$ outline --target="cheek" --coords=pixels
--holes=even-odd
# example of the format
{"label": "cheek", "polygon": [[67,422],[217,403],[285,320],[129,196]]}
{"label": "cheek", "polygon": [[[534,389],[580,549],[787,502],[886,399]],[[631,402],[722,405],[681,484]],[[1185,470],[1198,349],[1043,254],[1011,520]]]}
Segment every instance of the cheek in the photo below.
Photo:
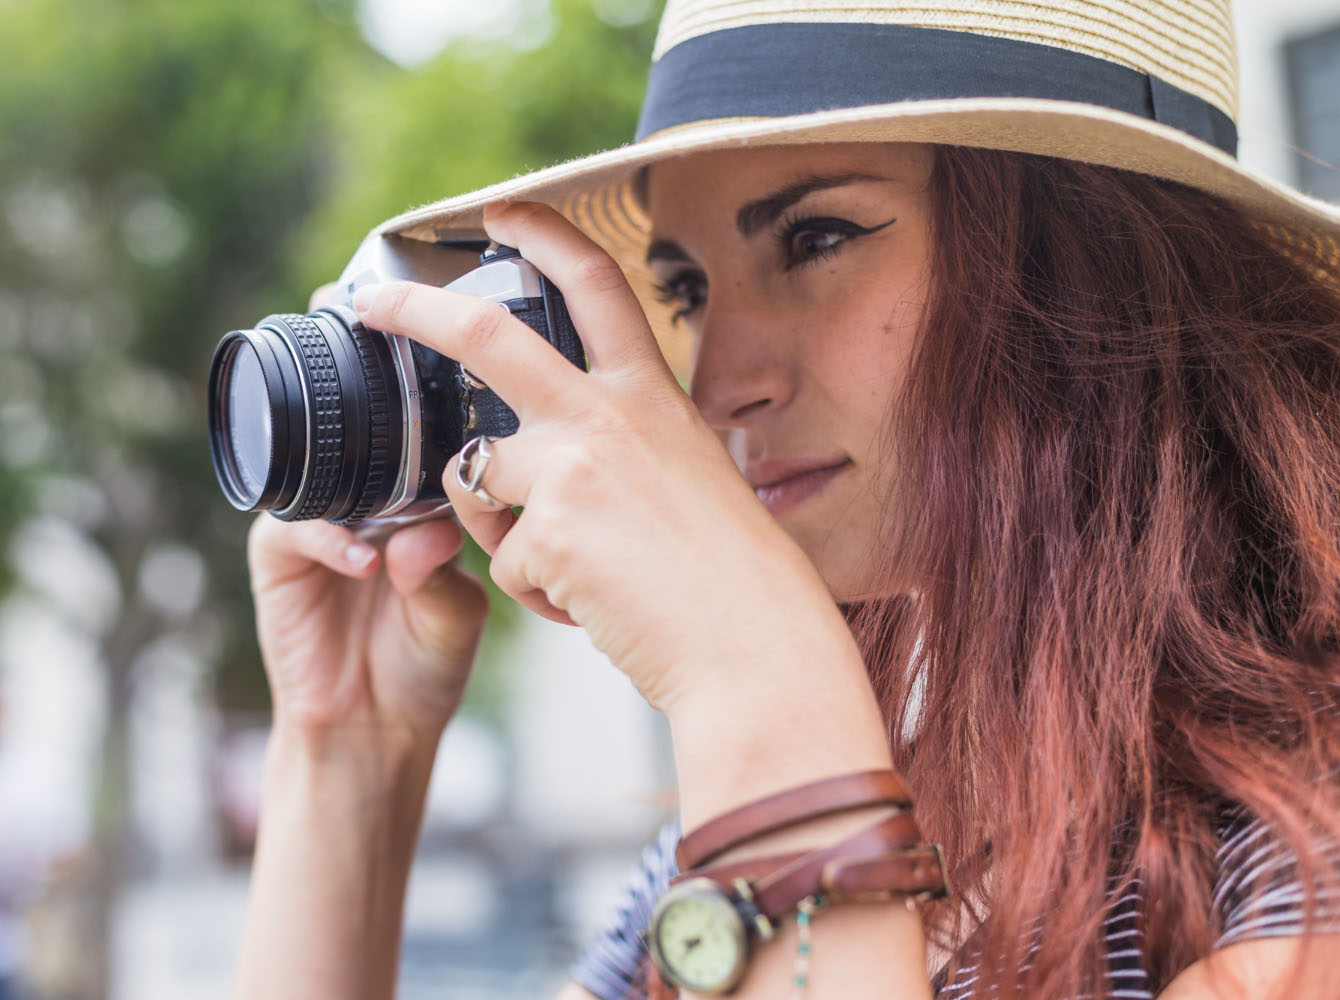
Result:
{"label": "cheek", "polygon": [[841,307],[830,311],[822,326],[824,333],[815,339],[817,348],[813,371],[823,371],[825,381],[831,386],[844,388],[849,401],[864,410],[873,410],[882,418],[905,381],[921,318],[923,301],[912,295],[886,294],[876,296],[853,296]]}

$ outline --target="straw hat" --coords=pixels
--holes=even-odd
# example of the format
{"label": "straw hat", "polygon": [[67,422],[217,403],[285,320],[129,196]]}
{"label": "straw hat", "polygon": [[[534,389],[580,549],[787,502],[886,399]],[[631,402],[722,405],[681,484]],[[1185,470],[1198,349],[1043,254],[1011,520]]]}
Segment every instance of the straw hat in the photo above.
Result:
{"label": "straw hat", "polygon": [[478,238],[484,205],[497,200],[534,200],[554,205],[609,251],[624,267],[673,363],[682,370],[684,346],[673,339],[665,310],[651,295],[643,259],[650,227],[632,183],[640,168],[669,157],[726,147],[844,141],[909,141],[971,146],[1059,156],[1172,179],[1222,196],[1265,224],[1280,228],[1340,263],[1340,210],[1246,171],[1236,161],[1237,72],[1229,0],[939,0],[934,5],[905,0],[668,0],[655,46],[645,102],[635,142],[406,212],[377,229],[428,241]]}

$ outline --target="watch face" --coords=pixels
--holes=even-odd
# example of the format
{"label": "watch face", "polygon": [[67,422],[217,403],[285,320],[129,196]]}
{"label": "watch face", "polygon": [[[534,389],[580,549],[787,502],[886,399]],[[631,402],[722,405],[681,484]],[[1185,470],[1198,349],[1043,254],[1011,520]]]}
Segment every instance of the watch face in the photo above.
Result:
{"label": "watch face", "polygon": [[652,916],[650,946],[664,973],[681,987],[699,992],[717,993],[726,991],[736,984],[743,973],[747,956],[747,941],[743,922],[723,890],[709,879],[693,879],[672,887],[661,900]]}

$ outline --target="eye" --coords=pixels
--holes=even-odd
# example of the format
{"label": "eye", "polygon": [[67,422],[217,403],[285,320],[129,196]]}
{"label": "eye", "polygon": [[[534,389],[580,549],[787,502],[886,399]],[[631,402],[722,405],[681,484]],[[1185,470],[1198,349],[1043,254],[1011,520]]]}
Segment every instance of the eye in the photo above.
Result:
{"label": "eye", "polygon": [[790,242],[790,257],[795,260],[803,260],[824,255],[828,253],[846,238],[845,235],[829,230],[805,229],[799,231],[792,236]]}
{"label": "eye", "polygon": [[705,276],[699,272],[686,269],[663,281],[654,282],[655,297],[666,306],[678,306],[672,317],[673,322],[677,322],[699,308],[706,301],[707,285]]}
{"label": "eye", "polygon": [[853,238],[870,234],[891,225],[895,219],[874,227],[864,227],[850,221],[836,218],[785,219],[775,237],[783,252],[784,265],[787,270],[836,254],[843,243]]}

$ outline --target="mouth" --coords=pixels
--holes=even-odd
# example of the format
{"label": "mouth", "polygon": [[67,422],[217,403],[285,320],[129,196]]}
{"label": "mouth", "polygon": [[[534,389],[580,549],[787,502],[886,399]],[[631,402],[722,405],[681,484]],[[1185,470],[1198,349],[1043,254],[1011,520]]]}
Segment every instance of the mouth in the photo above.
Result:
{"label": "mouth", "polygon": [[779,517],[796,509],[824,489],[851,464],[850,458],[837,461],[813,461],[765,463],[745,469],[746,477],[759,499],[774,517]]}

